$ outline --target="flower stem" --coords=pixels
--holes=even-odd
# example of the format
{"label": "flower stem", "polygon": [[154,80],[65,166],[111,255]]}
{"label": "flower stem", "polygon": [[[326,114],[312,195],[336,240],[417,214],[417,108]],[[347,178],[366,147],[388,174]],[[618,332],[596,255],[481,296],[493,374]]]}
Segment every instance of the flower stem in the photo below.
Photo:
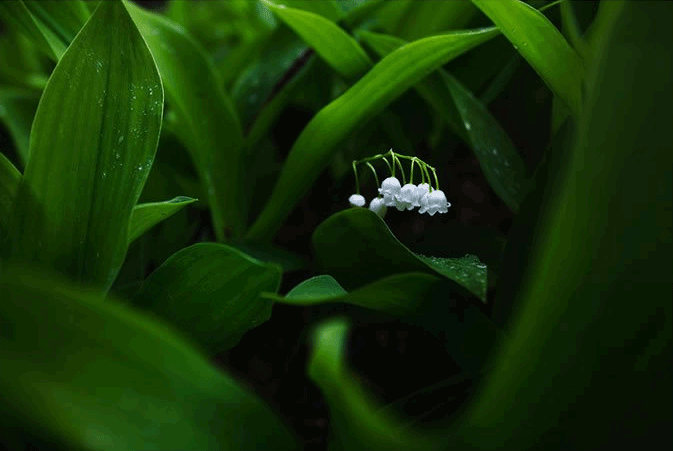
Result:
{"label": "flower stem", "polygon": [[378,177],[375,169],[371,163],[367,162],[366,163],[372,171],[376,182],[376,186],[379,187],[380,185]]}
{"label": "flower stem", "polygon": [[354,160],[352,163],[352,165],[354,173],[356,185],[356,194],[360,194],[360,189],[358,175],[356,165],[358,163]]}

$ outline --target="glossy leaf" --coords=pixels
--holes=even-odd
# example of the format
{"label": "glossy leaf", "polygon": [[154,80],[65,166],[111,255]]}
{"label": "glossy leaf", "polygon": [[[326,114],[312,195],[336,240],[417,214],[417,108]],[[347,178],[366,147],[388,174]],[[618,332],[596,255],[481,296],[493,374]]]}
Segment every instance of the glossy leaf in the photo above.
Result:
{"label": "glossy leaf", "polygon": [[309,189],[336,150],[336,145],[350,133],[375,116],[396,98],[442,64],[493,37],[497,30],[460,32],[423,39],[402,47],[382,60],[345,93],[322,109],[304,129],[292,147],[274,190],[264,209],[250,229],[246,237],[250,240],[268,240],[300,199]]}
{"label": "glossy leaf", "polygon": [[132,212],[130,220],[128,242],[129,244],[155,225],[178,211],[188,205],[197,201],[197,199],[179,196],[168,201],[160,202],[139,204],[135,206]]}
{"label": "glossy leaf", "polygon": [[403,426],[403,422],[384,413],[358,383],[355,376],[347,366],[346,351],[348,324],[345,319],[337,318],[320,325],[314,333],[314,348],[308,366],[308,373],[313,382],[320,388],[329,406],[330,418],[329,450],[363,449],[380,450],[403,450],[436,449],[437,443],[415,431],[410,431]]}
{"label": "glossy leaf", "polygon": [[33,272],[5,266],[0,277],[0,293],[4,294],[0,307],[0,359],[3,363],[0,375],[0,413],[5,427],[29,430],[48,442],[44,449],[91,449],[95,450],[160,449],[237,450],[244,449],[296,449],[294,438],[274,413],[255,396],[230,377],[214,368],[204,356],[172,329],[154,318],[141,314],[113,299],[102,300],[98,294],[53,280],[42,272]]}
{"label": "glossy leaf", "polygon": [[540,12],[520,0],[505,0],[496,2],[485,0],[471,0],[475,5],[490,18],[551,89],[570,109],[576,115],[580,113],[582,102],[582,86],[584,75],[583,64],[578,54],[570,46],[562,35],[548,19]]}
{"label": "glossy leaf", "polygon": [[279,266],[260,262],[231,247],[213,243],[199,243],[183,249],[173,255],[149,276],[134,298],[133,303],[164,319],[186,333],[194,340],[213,353],[225,350],[235,345],[245,332],[270,318],[272,305],[271,300],[260,298],[260,292],[276,292],[279,288],[281,273]]}
{"label": "glossy leaf", "polygon": [[[21,174],[7,157],[0,153],[0,231],[6,230],[12,210],[12,207],[21,176]],[[3,241],[4,233],[0,237],[0,244]]]}
{"label": "glossy leaf", "polygon": [[99,285],[106,289],[112,283],[126,252],[129,219],[151,167],[157,147],[163,108],[163,94],[160,78],[150,52],[122,4],[118,2],[103,2],[70,46],[53,71],[39,104],[31,132],[30,155],[19,189],[14,218],[12,248],[15,256],[46,265],[68,274],[75,279]]}
{"label": "glossy leaf", "polygon": [[309,12],[274,4],[267,0],[265,4],[282,20],[289,26],[342,76],[349,79],[355,79],[368,70],[372,63],[368,56],[355,40],[333,22],[317,14]]}
{"label": "glossy leaf", "polygon": [[23,90],[11,88],[4,88],[0,87],[0,119],[4,123],[11,134],[18,155],[21,163],[25,166],[28,160],[29,152],[29,142],[30,132],[39,100],[39,93]]}
{"label": "glossy leaf", "polygon": [[525,265],[520,267],[522,289],[510,320],[511,339],[506,342],[490,380],[465,421],[462,435],[469,438],[466,448],[551,449],[592,449],[631,448],[647,442],[666,448],[673,444],[667,428],[673,421],[671,406],[672,306],[670,302],[673,242],[670,203],[673,192],[671,141],[673,117],[667,99],[673,97],[671,47],[673,32],[670,26],[673,7],[669,2],[608,2],[609,18],[595,47],[597,58],[588,71],[588,97],[572,151],[553,160],[551,170],[559,173],[545,189],[550,194],[537,208],[537,230]]}
{"label": "glossy leaf", "polygon": [[231,99],[224,93],[212,62],[196,42],[179,26],[162,17],[142,9],[130,3],[126,3],[130,13],[151,50],[159,69],[168,100],[176,116],[175,130],[189,152],[196,168],[210,207],[215,235],[218,240],[230,240],[240,236],[246,221],[242,189],[243,184],[242,133],[241,125]]}
{"label": "glossy leaf", "polygon": [[367,209],[353,208],[335,214],[319,225],[312,237],[317,259],[323,268],[348,288],[356,287],[386,276],[402,272],[418,271],[442,276],[456,283],[454,287],[459,291],[468,292],[485,302],[487,269],[476,256],[467,256],[461,259],[450,259],[420,256],[413,253],[395,238],[381,218]]}

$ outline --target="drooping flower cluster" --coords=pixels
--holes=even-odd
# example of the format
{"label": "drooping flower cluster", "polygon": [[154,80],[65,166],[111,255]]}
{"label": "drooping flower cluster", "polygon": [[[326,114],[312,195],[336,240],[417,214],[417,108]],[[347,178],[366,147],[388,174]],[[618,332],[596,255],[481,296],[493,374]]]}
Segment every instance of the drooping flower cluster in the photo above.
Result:
{"label": "drooping flower cluster", "polygon": [[[368,208],[383,217],[388,207],[395,207],[400,211],[418,208],[420,213],[427,213],[432,216],[436,213],[446,213],[451,205],[447,200],[445,194],[439,188],[435,169],[416,157],[411,157],[394,153],[392,149],[386,154],[381,154],[358,161],[352,162],[355,175],[358,194],[353,194],[349,199],[351,205],[362,207],[366,202],[364,197],[359,194],[359,184],[356,165],[360,163],[365,163],[372,169],[378,186],[378,177],[375,170],[370,161],[382,159],[386,163],[392,175],[385,179],[378,190],[380,197],[373,198]],[[410,182],[406,183],[405,175],[399,158],[411,160],[411,167]],[[413,184],[414,164],[419,166],[422,182],[418,185]],[[400,170],[404,184],[400,183],[399,179],[395,177],[395,170],[397,166]],[[431,187],[430,170],[434,175],[435,187]],[[389,156],[392,160],[392,164],[385,158]]]}

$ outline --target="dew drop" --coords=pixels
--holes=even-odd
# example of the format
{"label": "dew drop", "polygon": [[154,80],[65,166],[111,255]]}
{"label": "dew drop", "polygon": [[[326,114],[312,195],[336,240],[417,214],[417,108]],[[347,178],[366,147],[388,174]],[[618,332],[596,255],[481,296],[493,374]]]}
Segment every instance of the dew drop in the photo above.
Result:
{"label": "dew drop", "polygon": [[471,130],[471,124],[469,122],[465,122],[465,126],[466,130],[469,130],[467,131]]}
{"label": "dew drop", "polygon": [[494,148],[492,150],[493,155],[497,155],[497,150],[498,149]]}
{"label": "dew drop", "polygon": [[124,136],[122,135],[121,134],[118,140],[118,144],[122,143],[124,139]]}

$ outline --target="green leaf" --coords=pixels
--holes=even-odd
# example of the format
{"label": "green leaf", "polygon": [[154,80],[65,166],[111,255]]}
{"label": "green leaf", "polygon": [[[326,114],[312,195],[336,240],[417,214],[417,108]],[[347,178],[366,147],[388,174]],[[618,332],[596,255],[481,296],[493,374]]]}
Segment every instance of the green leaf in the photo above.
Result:
{"label": "green leaf", "polygon": [[[14,200],[21,176],[21,174],[12,163],[10,160],[0,153],[0,232],[4,231],[8,226]],[[2,236],[4,233],[0,236],[0,244],[2,241]]]}
{"label": "green leaf", "polygon": [[23,0],[26,6],[33,16],[36,21],[39,21],[42,26],[47,28],[64,43],[67,47],[72,41],[89,18],[90,14],[83,1],[77,0],[68,0],[56,2],[35,0]]}
{"label": "green leaf", "polygon": [[317,259],[322,267],[348,288],[357,287],[394,273],[418,271],[442,276],[454,282],[454,289],[464,293],[469,293],[486,302],[487,268],[474,256],[469,256],[459,259],[451,259],[419,256],[412,252],[397,240],[380,217],[366,208],[353,208],[334,214],[318,226],[312,237]]}
{"label": "green leaf", "polygon": [[309,263],[304,256],[289,251],[282,248],[266,244],[246,243],[237,243],[232,246],[248,255],[263,262],[272,263],[281,266],[284,272],[288,272],[295,271],[307,268]]}
{"label": "green leaf", "polygon": [[166,218],[174,214],[185,206],[197,201],[197,199],[179,196],[168,201],[152,203],[139,204],[134,207],[130,218],[128,244],[132,242],[148,230]]}
{"label": "green leaf", "polygon": [[215,369],[203,355],[165,324],[126,307],[114,299],[101,300],[99,294],[53,280],[42,272],[32,272],[4,265],[0,280],[0,293],[4,294],[0,307],[0,359],[3,363],[0,375],[0,410],[4,426],[31,431],[49,443],[45,448],[112,450],[138,449],[188,449],[211,450],[269,449],[296,449],[295,439],[274,413],[255,396],[229,376]]}
{"label": "green leaf", "polygon": [[522,289],[510,322],[511,338],[505,343],[489,383],[472,408],[460,432],[470,444],[462,448],[553,449],[628,449],[649,441],[665,448],[673,445],[668,429],[673,422],[671,406],[673,334],[671,292],[673,225],[670,208],[673,191],[671,142],[673,117],[668,99],[673,98],[673,63],[671,56],[673,4],[667,2],[606,2],[606,20],[594,47],[596,59],[587,72],[588,95],[573,149],[550,162],[551,171],[559,174],[546,189],[547,197],[537,206],[536,236],[528,250],[527,264],[519,269]]}
{"label": "green leaf", "polygon": [[447,282],[438,276],[425,273],[411,272],[384,277],[350,292],[346,292],[332,276],[322,275],[306,280],[295,287],[284,297],[276,295],[263,295],[268,298],[284,304],[303,306],[330,303],[344,303],[354,305],[400,317],[405,322],[419,325],[437,336],[444,344],[452,358],[468,373],[474,375],[481,374],[488,363],[495,346],[503,336],[490,319],[475,306],[463,301],[447,300]]}
{"label": "green leaf", "polygon": [[64,41],[60,36],[32,14],[23,1],[16,0],[10,1],[0,2],[0,18],[10,26],[31,39],[43,53],[55,61],[60,60],[69,43]]}
{"label": "green leaf", "polygon": [[463,121],[473,152],[478,159],[483,173],[492,189],[508,206],[514,213],[518,212],[520,204],[527,193],[529,184],[526,176],[524,162],[518,151],[498,122],[490,113],[484,104],[480,101],[457,80],[448,73],[440,71],[440,75],[451,94]]}
{"label": "green leaf", "polygon": [[475,5],[491,19],[507,38],[540,76],[547,85],[570,109],[577,116],[581,110],[582,102],[582,87],[584,75],[583,63],[578,54],[570,46],[562,35],[548,19],[540,12],[520,0],[504,0],[500,1],[472,0]]}
{"label": "green leaf", "polygon": [[322,299],[336,297],[347,294],[346,290],[332,277],[327,275],[319,275],[304,281],[299,284],[292,289],[285,295],[285,299],[291,302],[295,300],[303,300],[312,303]]}
{"label": "green leaf", "polygon": [[[445,71],[440,69],[415,86],[420,95],[437,111],[466,143],[470,146],[480,162],[483,173],[496,194],[504,200],[513,212],[517,212],[521,201],[526,193],[528,183],[526,179],[524,162],[507,135],[485,106],[455,78]],[[407,43],[396,37],[361,31],[360,36],[380,54],[384,56]]]}
{"label": "green leaf", "polygon": [[242,131],[240,122],[231,99],[225,94],[212,62],[199,45],[179,26],[158,15],[146,11],[128,2],[127,8],[151,50],[160,72],[168,100],[176,116],[175,128],[181,140],[190,153],[207,197],[216,237],[219,241],[235,239],[240,236],[246,223],[243,185]]}
{"label": "green leaf", "polygon": [[412,41],[451,30],[464,29],[477,10],[471,3],[464,1],[438,1],[422,2],[414,2],[411,7],[401,19],[397,26],[395,35],[410,41]]}
{"label": "green leaf", "polygon": [[355,79],[368,70],[372,63],[366,53],[353,38],[333,22],[317,14],[309,12],[274,4],[269,1],[265,1],[266,5],[282,20],[289,26],[342,76],[348,79]]}
{"label": "green leaf", "polygon": [[232,93],[243,122],[247,127],[262,109],[268,106],[269,100],[273,100],[279,89],[293,72],[308,63],[309,48],[287,27],[283,26],[277,28],[268,38],[264,47],[260,52],[260,56],[250,63],[245,71],[239,76],[232,89]]}
{"label": "green leaf", "polygon": [[11,246],[15,256],[41,263],[68,274],[75,279],[96,284],[108,289],[114,279],[126,252],[129,220],[153,161],[159,136],[163,106],[163,94],[160,78],[150,52],[123,5],[118,2],[102,2],[55,68],[40,101],[31,132],[30,157],[18,190]]}
{"label": "green leaf", "polygon": [[274,6],[283,6],[297,10],[302,11],[302,10],[319,16],[331,22],[337,22],[341,17],[342,13],[341,9],[338,5],[341,1],[329,0],[316,1],[310,0],[274,0],[274,4],[269,4],[272,2],[264,0],[264,4],[271,9]]}
{"label": "green leaf", "polygon": [[378,450],[405,450],[436,449],[438,443],[404,427],[403,422],[384,413],[356,381],[356,376],[347,368],[346,351],[348,324],[344,319],[338,318],[320,325],[314,333],[314,348],[308,366],[308,373],[313,382],[321,389],[329,407],[330,421],[329,450],[363,449]]}
{"label": "green leaf", "polygon": [[13,88],[6,88],[0,87],[0,119],[7,127],[12,137],[18,155],[21,163],[25,166],[28,160],[29,154],[29,142],[30,132],[39,100],[39,94],[34,92]]}
{"label": "green leaf", "polygon": [[212,243],[199,243],[183,249],[173,255],[149,276],[133,300],[134,304],[148,310],[186,332],[197,342],[213,353],[228,349],[236,344],[245,332],[270,318],[272,302],[260,297],[260,292],[276,292],[279,288],[281,272],[277,265],[262,263],[229,246]]}
{"label": "green leaf", "polygon": [[442,64],[493,37],[497,30],[460,32],[423,39],[400,48],[382,60],[345,93],[322,109],[304,129],[292,147],[274,190],[264,209],[246,235],[247,240],[268,240],[326,166],[336,149],[336,145],[357,128],[371,119],[405,91]]}

